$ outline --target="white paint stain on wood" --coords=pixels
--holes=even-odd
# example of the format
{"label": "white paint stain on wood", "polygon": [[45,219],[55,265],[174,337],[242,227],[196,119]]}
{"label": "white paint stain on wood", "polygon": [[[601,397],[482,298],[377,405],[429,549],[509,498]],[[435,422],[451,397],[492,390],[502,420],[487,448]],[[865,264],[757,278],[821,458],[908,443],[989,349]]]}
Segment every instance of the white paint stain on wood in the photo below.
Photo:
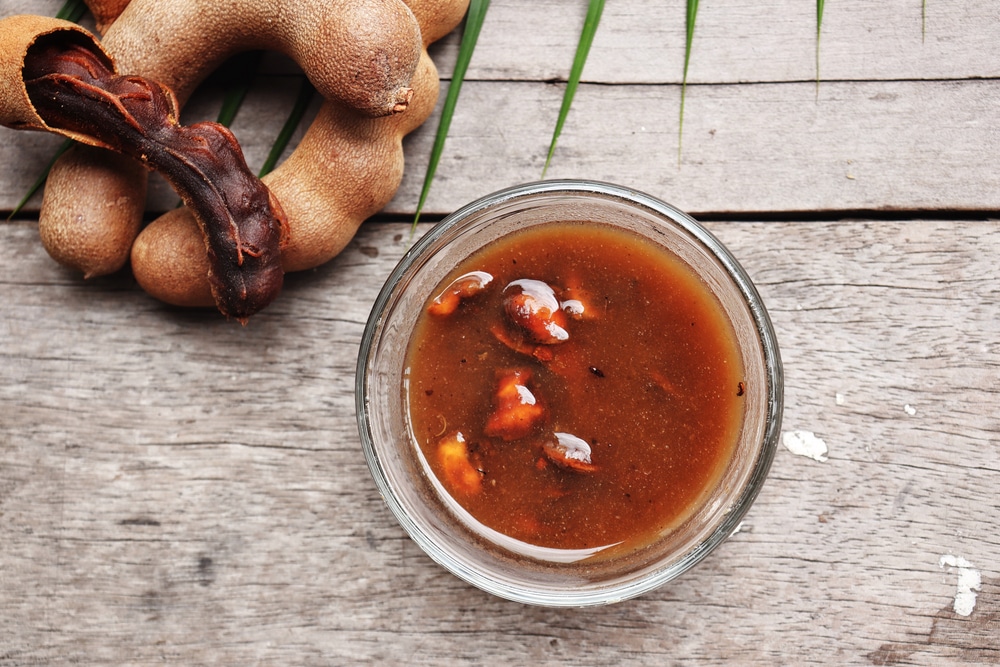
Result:
{"label": "white paint stain on wood", "polygon": [[904,404],[904,410],[906,414],[912,416],[916,415],[917,409],[912,406],[908,404]]}
{"label": "white paint stain on wood", "polygon": [[956,614],[963,616],[970,616],[976,606],[977,591],[981,591],[981,574],[967,559],[950,554],[940,556],[939,567],[957,568],[958,572],[957,588],[953,607]]}
{"label": "white paint stain on wood", "polygon": [[815,460],[819,462],[824,462],[828,460],[827,454],[828,448],[825,442],[813,433],[808,431],[796,430],[798,431],[787,431],[782,433],[782,443],[788,450],[794,454],[807,457]]}

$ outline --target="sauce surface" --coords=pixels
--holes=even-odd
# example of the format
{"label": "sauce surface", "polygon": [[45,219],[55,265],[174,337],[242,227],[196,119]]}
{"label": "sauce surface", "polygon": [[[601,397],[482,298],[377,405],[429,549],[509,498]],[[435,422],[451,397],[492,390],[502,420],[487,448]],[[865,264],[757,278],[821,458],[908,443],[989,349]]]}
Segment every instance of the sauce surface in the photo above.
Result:
{"label": "sauce surface", "polygon": [[559,549],[591,549],[618,544],[641,547],[689,515],[720,476],[731,455],[742,421],[743,367],[732,328],[719,303],[699,278],[674,255],[631,233],[596,224],[550,222],[508,235],[470,256],[441,283],[426,304],[407,348],[406,408],[412,433],[431,470],[453,499],[483,525],[529,545]]}

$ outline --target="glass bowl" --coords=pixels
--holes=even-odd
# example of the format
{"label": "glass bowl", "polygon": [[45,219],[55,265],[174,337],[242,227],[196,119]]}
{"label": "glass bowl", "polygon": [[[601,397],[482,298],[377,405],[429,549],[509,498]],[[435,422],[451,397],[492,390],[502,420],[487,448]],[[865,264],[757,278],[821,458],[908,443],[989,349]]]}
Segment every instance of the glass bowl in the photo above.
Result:
{"label": "glass bowl", "polygon": [[[432,559],[464,581],[502,598],[543,606],[581,606],[612,603],[643,594],[679,576],[709,554],[735,531],[762,487],[773,458],[780,429],[783,398],[782,367],[773,327],[754,285],[730,252],[698,222],[670,205],[635,190],[600,182],[567,180],[527,184],[491,194],[454,212],[415,243],[390,275],[374,305],[362,339],[356,378],[357,419],[366,460],[383,499],[406,532]],[[734,449],[718,480],[686,519],[643,547],[607,556],[573,551],[563,555],[537,552],[479,524],[448,495],[429,467],[413,437],[409,423],[404,388],[407,345],[419,315],[444,278],[472,252],[511,232],[533,225],[570,221],[591,222],[628,229],[662,246],[693,270],[718,300],[734,331],[746,378],[742,422]]]}

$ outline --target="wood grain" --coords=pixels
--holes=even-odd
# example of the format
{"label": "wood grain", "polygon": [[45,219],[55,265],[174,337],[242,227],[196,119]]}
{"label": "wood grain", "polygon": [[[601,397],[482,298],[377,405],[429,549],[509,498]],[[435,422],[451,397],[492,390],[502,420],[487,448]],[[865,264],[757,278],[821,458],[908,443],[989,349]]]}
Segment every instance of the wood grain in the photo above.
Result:
{"label": "wood grain", "polygon": [[[814,84],[815,11],[809,3],[771,2],[747,7],[733,0],[701,9],[693,54],[681,159],[678,164],[679,78],[683,53],[683,3],[646,1],[608,6],[587,68],[548,175],[608,180],[647,190],[695,213],[899,210],[1000,210],[999,133],[1000,64],[994,42],[1000,23],[1000,8],[995,3],[929,4],[928,38],[921,42],[918,2],[869,3],[862,0],[831,4],[825,17],[821,59],[825,82]],[[509,0],[492,4],[425,212],[441,215],[498,188],[539,179],[561,100],[566,77],[585,5]],[[292,105],[298,84],[279,64],[258,82],[233,126],[252,167],[260,166]],[[10,211],[41,172],[60,139],[0,127],[0,209]],[[437,122],[437,114],[404,143],[408,168],[397,196],[384,210],[405,215],[415,209]],[[184,122],[216,118],[222,91],[203,90],[185,111]],[[150,190],[148,208],[158,213],[176,206],[177,196],[157,177]],[[454,54],[454,36],[433,54],[447,77]],[[37,195],[26,207],[35,214],[42,199]],[[519,28],[525,24],[545,27],[534,32]]]}
{"label": "wood grain", "polygon": [[[702,2],[692,57],[681,162],[677,127],[684,19],[682,0],[636,0],[608,5],[549,175],[610,180],[648,191],[687,210],[755,221],[710,223],[754,278],[775,323],[785,365],[785,431],[811,432],[829,447],[825,463],[779,448],[770,478],[738,533],[683,578],[625,604],[580,610],[550,610],[506,602],[471,588],[433,563],[404,533],[384,506],[364,463],[354,415],[354,365],[365,321],[382,282],[411,242],[406,223],[368,222],[344,253],[320,269],[289,276],[282,296],[243,328],[212,312],[171,309],[144,295],[127,271],[87,282],[49,260],[38,240],[36,197],[19,220],[0,224],[0,667],[39,665],[691,665],[1000,665],[1000,465],[1000,262],[998,33],[1000,5],[929,1],[926,38],[921,37],[920,0],[843,0],[825,5],[819,89],[815,84],[815,4],[783,0]],[[539,178],[586,4],[561,0],[496,0],[491,6],[426,211],[442,215],[495,189]],[[253,168],[262,162],[295,96],[297,68],[271,56],[233,127]],[[60,139],[0,129],[0,210],[9,211],[39,173]],[[437,117],[404,141],[408,168],[385,219],[407,219],[414,210]],[[971,615],[954,611],[962,571],[941,560],[960,557],[982,579]],[[222,93],[204,88],[185,109],[185,123],[216,116]],[[0,14],[57,12],[61,0],[4,0]],[[153,181],[147,208],[152,213],[174,207],[178,198],[160,181]],[[435,47],[434,56],[448,77],[458,41],[454,34]]]}
{"label": "wood grain", "polygon": [[[580,86],[547,176],[608,180],[648,191],[689,211],[700,213],[890,210],[1000,210],[1000,177],[996,157],[1000,152],[998,81],[929,82],[823,83],[817,102],[813,83],[701,87],[688,90],[682,156],[678,166],[678,88],[659,86]],[[562,93],[559,87],[537,83],[467,83],[428,202],[431,211],[448,212],[493,190],[540,178],[552,128],[544,119],[557,115]],[[424,178],[418,156],[387,211],[412,210]],[[430,152],[434,118],[407,143],[410,157]]]}
{"label": "wood grain", "polygon": [[[926,35],[921,31],[921,2],[896,0],[874,3],[863,0],[843,0],[825,5],[820,56],[820,75],[825,80],[905,80],[995,77],[1000,73],[995,36],[1000,28],[1000,9],[993,3],[927,2]],[[810,2],[717,0],[699,7],[689,71],[689,83],[795,82],[815,80],[816,5]],[[474,80],[566,80],[586,12],[586,4],[556,0],[509,0],[491,3],[468,75]],[[680,0],[637,0],[606,4],[583,76],[583,81],[622,84],[680,83],[683,68],[686,2]],[[459,39],[455,34],[438,46],[445,75],[449,75]]]}
{"label": "wood grain", "polygon": [[[547,176],[606,180],[648,191],[694,213],[731,213],[884,210],[1000,210],[1000,175],[995,157],[1000,153],[1000,106],[1000,80],[969,80],[950,82],[824,83],[816,101],[813,83],[697,87],[688,90],[682,159],[678,165],[677,113],[680,90],[675,86],[581,86]],[[425,210],[442,215],[497,189],[538,179],[541,173],[562,89],[546,83],[467,82]],[[262,163],[298,88],[294,81],[279,76],[263,82],[233,126],[253,169]],[[0,204],[9,209],[40,173],[49,153],[61,141],[49,136],[0,128],[0,159],[11,167],[0,172]],[[415,209],[438,115],[404,141],[407,165],[401,187],[384,212],[405,215]],[[148,208],[155,212],[173,209],[179,198],[159,177],[152,182]],[[220,96],[208,95],[188,110],[186,122],[214,116]],[[36,196],[28,210],[37,210],[41,198]]]}
{"label": "wood grain", "polygon": [[[654,593],[615,607],[559,611],[525,607],[486,596],[437,567],[408,540],[384,507],[364,466],[354,420],[353,365],[363,325],[381,282],[408,244],[407,225],[368,223],[346,252],[321,270],[293,276],[280,299],[243,328],[215,315],[166,308],[140,293],[126,273],[84,284],[46,258],[30,222],[0,226],[0,563],[0,664],[491,664],[498,662],[595,665],[618,664],[995,664],[1000,613],[1000,545],[995,528],[998,503],[996,380],[1000,366],[1000,269],[986,249],[1000,243],[1000,221],[912,221],[714,223],[709,227],[735,252],[757,283],[777,328],[786,368],[786,430],[810,430],[829,445],[825,464],[780,449],[768,483],[740,532],[691,572]],[[961,555],[980,570],[984,582],[971,617],[953,613],[958,573],[937,564],[944,554]]]}
{"label": "wood grain", "polygon": [[[991,2],[928,1],[925,35],[921,28],[921,1],[891,0],[875,3],[864,0],[840,0],[825,7],[821,46],[821,77],[827,80],[898,80],[996,78],[1000,73],[995,37],[1000,27],[1000,8]],[[815,77],[815,3],[768,0],[748,4],[739,0],[717,0],[699,9],[689,73],[689,83],[737,83],[814,81]],[[470,80],[544,81],[567,78],[586,11],[586,3],[557,0],[498,0],[491,3],[468,75]],[[633,0],[606,4],[582,80],[618,84],[676,84],[681,82],[685,37],[685,0]],[[0,18],[19,13],[54,15],[64,3],[60,0],[6,0],[0,8]],[[460,35],[455,33],[435,45],[432,52],[443,75],[450,78]]]}

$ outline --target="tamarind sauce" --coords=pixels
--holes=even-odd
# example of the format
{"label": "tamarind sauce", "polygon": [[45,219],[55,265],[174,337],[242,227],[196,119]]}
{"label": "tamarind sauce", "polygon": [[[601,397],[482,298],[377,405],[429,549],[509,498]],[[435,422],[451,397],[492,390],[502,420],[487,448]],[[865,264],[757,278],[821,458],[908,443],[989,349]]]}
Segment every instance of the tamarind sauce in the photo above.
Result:
{"label": "tamarind sauce", "polygon": [[[404,399],[411,432],[429,470],[453,499],[483,526],[530,545],[559,550],[597,549],[613,544],[635,549],[651,542],[695,511],[729,462],[742,422],[743,366],[733,329],[716,297],[693,271],[674,254],[631,232],[594,223],[567,222],[538,225],[512,233],[477,251],[455,268],[428,299],[408,344]],[[564,304],[567,339],[538,344],[510,319],[510,286],[526,280],[544,282]],[[516,408],[531,408],[513,430],[497,430],[512,395]],[[590,452],[568,452],[560,443],[581,441]],[[554,434],[571,434],[574,439],[554,440]]]}

